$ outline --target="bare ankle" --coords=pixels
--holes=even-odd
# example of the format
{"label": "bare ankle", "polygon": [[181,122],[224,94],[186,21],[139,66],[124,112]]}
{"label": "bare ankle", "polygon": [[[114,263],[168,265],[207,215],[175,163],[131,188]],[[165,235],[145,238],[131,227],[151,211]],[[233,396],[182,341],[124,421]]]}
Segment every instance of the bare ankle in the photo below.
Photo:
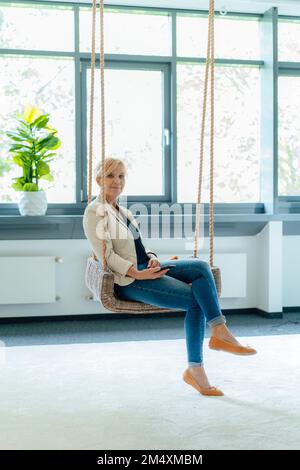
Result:
{"label": "bare ankle", "polygon": [[227,331],[227,329],[224,324],[218,324],[220,325],[216,325],[211,328],[212,334],[221,333]]}
{"label": "bare ankle", "polygon": [[201,364],[202,365],[192,366],[188,366],[188,369],[195,370],[201,369],[202,368],[203,370],[203,365]]}

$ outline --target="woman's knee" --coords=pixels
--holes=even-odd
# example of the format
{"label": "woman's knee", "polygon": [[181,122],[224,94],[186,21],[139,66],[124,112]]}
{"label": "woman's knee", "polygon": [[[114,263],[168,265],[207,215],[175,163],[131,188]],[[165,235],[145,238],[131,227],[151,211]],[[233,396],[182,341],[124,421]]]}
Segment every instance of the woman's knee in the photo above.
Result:
{"label": "woman's knee", "polygon": [[197,259],[195,259],[194,262],[194,264],[199,271],[205,273],[211,273],[211,269],[209,263],[203,260]]}

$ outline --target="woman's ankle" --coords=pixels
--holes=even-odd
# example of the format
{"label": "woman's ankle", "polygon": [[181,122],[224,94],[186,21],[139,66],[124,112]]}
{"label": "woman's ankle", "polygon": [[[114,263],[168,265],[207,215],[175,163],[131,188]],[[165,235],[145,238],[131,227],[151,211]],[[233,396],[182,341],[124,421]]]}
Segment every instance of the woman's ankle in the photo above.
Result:
{"label": "woman's ankle", "polygon": [[212,336],[217,336],[218,334],[227,333],[228,333],[228,329],[225,324],[219,324],[211,327],[211,330]]}
{"label": "woman's ankle", "polygon": [[213,327],[211,332],[211,336],[213,336],[221,340],[223,340],[231,342],[237,344],[239,344],[238,340],[235,337],[230,331],[227,327],[226,325],[218,325],[214,327]]}
{"label": "woman's ankle", "polygon": [[188,364],[188,369],[198,369],[203,368],[203,364]]}

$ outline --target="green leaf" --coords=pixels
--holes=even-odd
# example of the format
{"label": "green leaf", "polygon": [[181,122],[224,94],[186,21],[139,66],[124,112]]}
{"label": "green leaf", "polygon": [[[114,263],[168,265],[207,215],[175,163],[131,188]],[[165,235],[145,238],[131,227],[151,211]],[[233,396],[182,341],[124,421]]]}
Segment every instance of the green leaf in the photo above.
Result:
{"label": "green leaf", "polygon": [[49,173],[49,174],[44,175],[39,178],[44,179],[50,182],[54,181],[54,179],[53,175]]}
{"label": "green leaf", "polygon": [[41,129],[45,127],[49,121],[49,114],[39,116],[32,124],[32,127],[36,127],[37,129]]}
{"label": "green leaf", "polygon": [[22,184],[22,185],[25,184],[26,181],[24,177],[15,177],[13,178],[12,179],[12,180],[18,182]]}
{"label": "green leaf", "polygon": [[[48,157],[48,155],[51,155],[47,153],[49,150],[50,149],[44,148],[39,150],[39,154],[40,158],[44,159]],[[56,155],[56,153],[53,153],[53,155]]]}
{"label": "green leaf", "polygon": [[17,120],[19,121],[19,125],[22,127],[23,127],[24,130],[30,131],[31,129],[30,124],[29,124],[25,121],[22,119]]}
{"label": "green leaf", "polygon": [[13,158],[13,162],[17,164],[18,166],[23,167],[25,163],[24,161],[24,157],[23,157],[20,155],[15,155]]}
{"label": "green leaf", "polygon": [[20,142],[24,140],[20,134],[16,132],[7,132],[6,135],[15,141],[20,141]]}
{"label": "green leaf", "polygon": [[24,151],[20,151],[18,152],[11,152],[13,153],[13,157],[16,156],[18,156],[24,158],[24,160],[22,161],[29,163],[27,164],[32,164],[32,163],[34,160],[34,154],[32,152]]}
{"label": "green leaf", "polygon": [[59,139],[51,134],[46,137],[42,139],[38,142],[38,148],[42,148],[43,147],[47,149],[51,149],[53,150],[60,147],[61,143]]}
{"label": "green leaf", "polygon": [[8,137],[9,137],[14,141],[18,142],[22,142],[24,141],[24,137],[20,136],[21,137],[13,136],[11,135],[10,137],[7,133]]}
{"label": "green leaf", "polygon": [[23,187],[25,183],[25,178],[23,177],[17,177],[13,178],[13,181],[16,181],[10,186],[17,191],[19,191],[23,190]]}
{"label": "green leaf", "polygon": [[20,183],[14,183],[10,186],[17,191],[22,191],[23,189],[23,185]]}
{"label": "green leaf", "polygon": [[23,187],[23,191],[30,191],[28,192],[34,191],[38,191],[38,186],[34,183],[26,183]]}
{"label": "green leaf", "polygon": [[57,154],[53,152],[51,153],[47,153],[46,155],[46,152],[43,156],[43,158],[51,159],[57,156]]}
{"label": "green leaf", "polygon": [[22,149],[26,148],[27,149],[31,149],[31,147],[23,144],[14,144],[9,148],[9,152]]}
{"label": "green leaf", "polygon": [[50,171],[50,169],[48,165],[43,161],[39,161],[36,166],[37,172],[39,177],[40,177],[49,173]]}
{"label": "green leaf", "polygon": [[21,136],[25,139],[29,141],[34,142],[35,140],[29,132],[25,132],[27,131],[20,129],[22,128],[17,128],[17,130],[20,136]]}
{"label": "green leaf", "polygon": [[14,144],[9,147],[9,151],[13,151],[18,150],[23,148],[23,144]]}
{"label": "green leaf", "polygon": [[59,138],[55,137],[53,137],[57,140],[55,144],[48,148],[52,149],[50,150],[55,150],[59,148],[61,146],[61,142]]}
{"label": "green leaf", "polygon": [[38,148],[42,149],[43,147],[47,148],[46,146],[47,142],[51,140],[52,139],[52,135],[49,134],[45,137],[44,137],[37,141],[36,146],[36,148]]}

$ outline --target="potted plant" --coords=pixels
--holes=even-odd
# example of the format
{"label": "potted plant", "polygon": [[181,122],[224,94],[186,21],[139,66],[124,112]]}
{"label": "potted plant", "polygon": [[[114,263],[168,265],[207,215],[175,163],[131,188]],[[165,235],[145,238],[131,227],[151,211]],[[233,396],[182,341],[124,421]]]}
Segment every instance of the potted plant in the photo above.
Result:
{"label": "potted plant", "polygon": [[38,186],[41,179],[49,181],[53,181],[53,176],[50,172],[49,162],[57,155],[53,150],[59,149],[61,143],[60,139],[56,135],[58,131],[48,125],[49,119],[49,114],[42,114],[36,107],[26,106],[25,110],[23,115],[17,114],[18,127],[14,131],[6,132],[6,135],[14,142],[9,149],[12,157],[12,162],[21,167],[24,174],[20,177],[13,178],[12,188],[21,193],[18,205],[20,214],[23,215],[45,215],[47,208],[47,201],[45,191]]}

